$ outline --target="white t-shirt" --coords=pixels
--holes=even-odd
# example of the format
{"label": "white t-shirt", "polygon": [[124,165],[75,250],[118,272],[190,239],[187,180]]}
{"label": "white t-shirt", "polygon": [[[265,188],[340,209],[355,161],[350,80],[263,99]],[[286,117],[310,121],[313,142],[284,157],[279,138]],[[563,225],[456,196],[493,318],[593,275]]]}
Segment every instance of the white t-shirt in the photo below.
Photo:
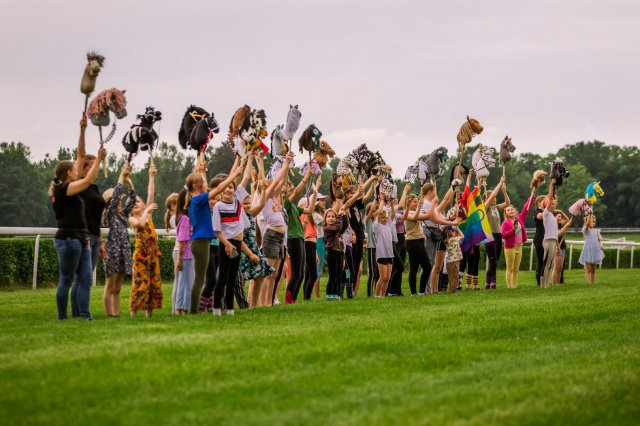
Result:
{"label": "white t-shirt", "polygon": [[222,201],[218,201],[214,206],[212,211],[213,223],[213,227],[215,231],[220,231],[225,238],[230,239],[239,235],[243,232],[245,228],[249,227],[250,223],[242,206],[241,201],[249,195],[243,186],[238,186],[234,197],[231,203],[226,203]]}

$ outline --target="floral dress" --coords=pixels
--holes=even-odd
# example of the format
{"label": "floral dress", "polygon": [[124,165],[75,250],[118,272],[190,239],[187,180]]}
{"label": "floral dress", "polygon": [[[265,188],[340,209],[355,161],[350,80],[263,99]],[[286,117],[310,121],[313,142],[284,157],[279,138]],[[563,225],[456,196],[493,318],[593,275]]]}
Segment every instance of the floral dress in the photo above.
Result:
{"label": "floral dress", "polygon": [[243,280],[247,281],[257,277],[266,277],[273,273],[274,267],[270,266],[261,252],[257,244],[255,236],[255,221],[251,215],[247,214],[249,220],[250,226],[244,229],[244,241],[250,250],[260,258],[259,262],[255,263],[243,252],[241,253],[240,270]]}
{"label": "floral dress", "polygon": [[135,248],[133,254],[133,281],[130,302],[130,310],[134,312],[141,310],[162,309],[162,293],[160,268],[158,259],[161,254],[157,242],[157,235],[151,219],[149,218],[143,229],[136,232]]}
{"label": "floral dress", "polygon": [[127,200],[122,210],[119,209],[121,196],[123,191],[123,184],[118,183],[115,187],[109,204],[105,213],[105,221],[108,228],[109,232],[105,246],[107,254],[105,262],[105,275],[108,277],[116,273],[122,273],[130,275],[132,270],[132,262],[131,245],[128,233],[128,223],[127,219],[136,202],[136,193],[132,190],[129,191]]}

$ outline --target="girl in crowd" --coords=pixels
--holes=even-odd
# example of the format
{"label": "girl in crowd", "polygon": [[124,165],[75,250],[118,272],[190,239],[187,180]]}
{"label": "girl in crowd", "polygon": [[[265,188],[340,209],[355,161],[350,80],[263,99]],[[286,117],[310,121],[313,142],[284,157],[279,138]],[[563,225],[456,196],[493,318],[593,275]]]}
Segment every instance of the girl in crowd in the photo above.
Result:
{"label": "girl in crowd", "polygon": [[540,195],[535,200],[536,209],[534,213],[535,233],[533,243],[536,255],[536,281],[538,286],[540,286],[540,281],[543,273],[544,255],[544,249],[542,244],[544,239],[545,231],[543,220],[543,214],[546,195]]}
{"label": "girl in crowd", "polygon": [[[128,218],[136,202],[136,193],[129,176],[131,172],[131,166],[127,165],[122,170],[115,187],[104,192],[103,197],[107,206],[105,217],[106,225],[109,229],[106,245],[106,252],[105,269],[106,281],[104,291],[104,306],[106,315],[110,317],[120,317],[120,291],[126,275],[132,274],[132,261],[131,246],[128,233]],[[123,209],[121,201],[125,182],[129,188],[127,198]]]}
{"label": "girl in crowd", "polygon": [[603,247],[600,230],[595,228],[596,224],[596,220],[595,215],[591,214],[586,217],[584,225],[582,230],[584,235],[585,241],[584,246],[579,259],[579,263],[583,264],[585,268],[585,282],[588,284],[595,284],[596,280],[596,266],[601,264],[605,256],[603,251]]}
{"label": "girl in crowd", "polygon": [[[290,273],[286,288],[285,303],[291,304],[295,303],[303,280],[305,263],[304,256],[304,234],[300,218],[303,213],[308,214],[312,213],[312,209],[308,207],[303,209],[296,204],[296,200],[303,190],[313,174],[313,168],[310,167],[299,184],[294,188],[290,182],[285,183],[282,190],[283,202],[283,207],[288,219],[287,230],[287,248],[290,258]],[[314,207],[316,199],[314,196],[310,205]]]}
{"label": "girl in crowd", "polygon": [[175,306],[177,315],[183,315],[188,313],[190,308],[191,296],[195,273],[193,255],[190,248],[191,232],[191,227],[188,214],[188,210],[185,206],[186,202],[187,190],[183,188],[179,191],[176,214],[176,240],[178,244],[178,252],[176,266],[179,275]]}
{"label": "girl in crowd", "polygon": [[191,250],[194,257],[195,278],[191,294],[190,307],[190,314],[198,313],[201,293],[204,285],[209,261],[211,241],[215,235],[212,223],[212,213],[209,202],[214,199],[229,186],[242,171],[237,157],[229,176],[223,181],[218,181],[216,186],[208,192],[205,173],[206,161],[199,162],[195,172],[189,175],[186,180],[187,193],[186,202],[192,230],[191,239]]}
{"label": "girl in crowd", "polygon": [[[261,306],[260,299],[260,294],[264,278],[272,274],[274,270],[263,255],[256,241],[256,235],[255,218],[262,210],[266,202],[267,190],[268,182],[263,179],[255,182],[256,188],[253,204],[250,196],[245,197],[242,204],[247,216],[249,226],[244,229],[244,246],[240,264],[240,269],[243,281],[252,281],[249,293],[249,305],[252,307]],[[241,186],[245,186],[248,180],[248,176],[245,168],[245,174]]]}
{"label": "girl in crowd", "polygon": [[[165,200],[165,209],[166,209],[164,218],[165,226],[165,231],[168,232],[176,228],[176,216],[178,193],[171,193]],[[174,281],[172,291],[172,314],[176,313],[175,307],[176,299],[176,293],[178,285],[179,274],[176,268],[178,257],[177,258],[178,250],[178,242],[176,238],[172,252],[172,259],[174,267]]]}
{"label": "girl in crowd", "polygon": [[[316,202],[310,207],[311,213],[300,215],[300,219],[303,229],[304,238],[305,258],[306,268],[304,276],[304,285],[303,289],[304,295],[304,300],[310,300],[314,285],[317,281],[318,277],[317,272],[317,249],[318,231],[314,217],[316,213]],[[307,198],[302,198],[299,202],[299,206],[306,209],[308,207]],[[321,177],[318,178],[314,187],[317,196],[317,190],[321,184]]]}
{"label": "girl in crowd", "polygon": [[58,228],[54,238],[54,245],[58,258],[60,277],[56,293],[56,300],[59,320],[64,320],[68,318],[67,308],[70,289],[75,277],[78,288],[76,296],[77,315],[87,320],[93,320],[90,311],[90,292],[92,281],[92,264],[89,232],[85,219],[83,200],[78,194],[88,188],[97,178],[100,163],[106,156],[106,152],[102,147],[98,152],[98,157],[84,178],[78,179],[85,160],[85,141],[86,117],[84,113],[80,123],[80,135],[78,145],[76,162],[62,161],[57,164],[55,170],[55,177],[49,189],[49,193]]}
{"label": "girl in crowd", "polygon": [[[409,256],[409,285],[412,296],[425,293],[430,272],[430,264],[427,256],[424,231],[418,217],[420,212],[419,208],[420,204],[419,198],[412,194],[408,195],[406,193],[410,190],[410,185],[405,185],[403,196],[406,200],[403,213],[401,218],[404,222],[407,252]],[[423,272],[420,278],[420,284],[419,289],[416,288],[417,274],[420,267]]]}
{"label": "girl in crowd", "polygon": [[[240,253],[243,247],[244,231],[250,224],[242,205],[241,201],[249,196],[244,186],[236,186],[235,180],[221,192],[220,200],[214,206],[212,211],[213,221],[213,227],[220,244],[218,251],[219,266],[217,282],[214,291],[214,297],[213,314],[217,316],[221,315],[222,302],[223,296],[227,315],[234,315],[234,290],[240,263]],[[211,185],[214,189],[221,183],[223,179],[219,178]]]}
{"label": "girl in crowd", "polygon": [[266,198],[265,205],[261,212],[264,223],[264,233],[262,233],[262,252],[270,265],[275,271],[264,279],[260,293],[261,306],[272,306],[274,297],[274,288],[276,283],[276,279],[281,270],[281,266],[284,261],[285,255],[285,239],[286,225],[284,213],[282,206],[282,187],[284,184],[288,173],[289,167],[294,157],[293,152],[289,151],[285,157],[282,166],[267,188],[265,196]]}
{"label": "girl in crowd", "polygon": [[373,218],[377,203],[370,203],[367,207],[365,217],[366,246],[367,252],[367,265],[368,269],[367,284],[367,296],[372,297],[374,291],[374,287],[379,278],[379,271],[376,262],[376,238],[373,232]]}
{"label": "girl in crowd", "polygon": [[[88,188],[78,194],[84,200],[84,206],[85,218],[90,237],[92,273],[95,271],[99,257],[104,260],[106,256],[106,252],[105,245],[100,232],[100,228],[106,204],[98,189],[97,185],[91,184]],[[79,314],[76,298],[78,286],[75,281],[71,288],[72,316],[76,318]],[[86,154],[81,176],[83,179],[88,173],[97,158],[94,155]]]}
{"label": "girl in crowd", "polygon": [[505,220],[502,224],[501,228],[501,232],[503,240],[506,263],[506,280],[508,288],[516,288],[517,286],[519,269],[522,256],[522,246],[527,240],[525,225],[526,218],[534,200],[536,188],[532,188],[530,196],[526,201],[519,215],[517,209],[511,204],[506,207],[504,212]]}
{"label": "girl in crowd", "polygon": [[[396,294],[402,297],[402,275],[406,261],[408,251],[407,246],[407,238],[405,224],[402,218],[405,210],[407,192],[403,191],[401,198],[397,203],[398,211],[396,212],[395,233],[397,242],[394,243],[394,259],[398,265],[402,265],[402,272],[395,273],[392,266],[392,274],[390,284],[391,292]],[[405,189],[410,185],[406,183]],[[396,267],[398,271],[400,270]]]}
{"label": "girl in crowd", "polygon": [[376,298],[384,297],[387,293],[387,289],[391,276],[391,272],[394,255],[393,250],[392,231],[389,222],[389,216],[395,216],[395,208],[391,206],[391,212],[387,212],[385,208],[384,196],[381,193],[379,196],[378,207],[375,213],[375,220],[373,224],[373,231],[376,236],[376,261],[379,271],[379,279],[376,285]]}
{"label": "girl in crowd", "polygon": [[152,163],[149,168],[149,179],[146,205],[138,195],[136,199],[129,222],[136,235],[135,246],[133,256],[133,280],[130,301],[130,314],[133,318],[139,310],[145,310],[147,318],[151,316],[153,309],[162,309],[162,291],[159,261],[160,251],[158,247],[157,238],[151,215],[157,209],[157,205],[154,201],[155,186],[154,182],[157,169]]}
{"label": "girl in crowd", "polygon": [[559,229],[558,234],[558,244],[556,249],[552,279],[552,285],[558,285],[562,283],[562,276],[564,268],[565,252],[566,247],[565,236],[567,229],[571,226],[572,221],[565,213],[558,209],[555,214]]}
{"label": "girl in crowd", "polygon": [[[503,175],[500,181],[490,195],[485,194],[484,201],[489,223],[493,237],[493,241],[488,242],[484,246],[487,257],[487,268],[485,289],[497,289],[497,266],[502,250],[503,243],[502,242],[500,213],[511,203],[508,195],[505,181],[506,177]],[[496,200],[501,189],[504,199],[503,203],[497,204]]]}
{"label": "girl in crowd", "polygon": [[342,279],[344,257],[343,252],[343,234],[349,225],[348,219],[345,212],[349,210],[346,206],[339,206],[339,200],[335,203],[339,208],[338,213],[332,208],[325,211],[323,226],[325,234],[325,244],[327,252],[328,276],[329,274],[326,292],[326,296],[327,300],[338,300],[338,294],[341,277]]}
{"label": "girl in crowd", "polygon": [[543,218],[542,218],[545,230],[543,242],[543,272],[541,278],[540,284],[542,288],[548,288],[553,269],[553,265],[558,239],[558,223],[554,214],[557,204],[557,199],[554,198],[555,177],[551,181],[549,193],[545,201],[545,207],[543,211]]}
{"label": "girl in crowd", "polygon": [[[453,189],[449,188],[442,203],[439,203],[436,186],[432,183],[426,183],[421,190],[422,195],[418,202],[421,207],[421,212],[415,218],[420,221],[425,221],[426,229],[427,251],[431,246],[433,249],[433,267],[429,270],[430,274],[429,279],[431,293],[437,293],[439,288],[440,274],[444,265],[444,260],[446,252],[446,246],[444,240],[443,226],[457,226],[459,219],[449,220],[444,216],[444,210],[449,203],[453,198]],[[427,273],[423,268],[423,274]],[[421,282],[424,278],[421,275]]]}
{"label": "girl in crowd", "polygon": [[313,290],[316,298],[320,298],[319,290],[320,278],[322,275],[326,257],[326,248],[324,238],[324,230],[323,225],[325,209],[326,196],[318,194],[318,199],[315,210],[313,214],[313,220],[316,226],[317,233],[318,237],[316,242],[317,262],[317,270],[316,281]]}
{"label": "girl in crowd", "polygon": [[366,203],[374,197],[375,186],[374,181],[376,176],[370,176],[363,184],[361,180],[358,186],[351,186],[345,193],[346,199],[350,199],[361,185],[361,197],[349,206],[348,216],[351,228],[356,238],[355,244],[351,244],[351,256],[350,260],[351,264],[350,275],[350,279],[354,294],[357,295],[359,288],[360,265],[363,257],[364,241],[364,230],[362,218],[362,214]]}
{"label": "girl in crowd", "polygon": [[459,282],[459,275],[460,261],[464,258],[461,249],[460,244],[464,236],[460,230],[455,226],[449,226],[445,228],[446,261],[446,265],[448,280],[448,291],[454,294],[457,290]]}
{"label": "girl in crowd", "polygon": [[[353,284],[355,281],[353,259],[353,245],[357,238],[351,226],[348,226],[343,234],[344,252],[344,265],[341,283],[339,291],[339,298],[344,298],[344,291],[346,287],[347,298],[353,298]],[[350,213],[348,212],[346,217],[350,217]]]}

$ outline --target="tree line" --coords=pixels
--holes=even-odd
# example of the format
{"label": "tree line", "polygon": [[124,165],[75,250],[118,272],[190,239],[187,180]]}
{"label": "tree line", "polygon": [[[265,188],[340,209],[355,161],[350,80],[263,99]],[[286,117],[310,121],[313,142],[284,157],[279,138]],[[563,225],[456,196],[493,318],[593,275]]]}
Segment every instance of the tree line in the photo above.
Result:
{"label": "tree line", "polygon": [[[548,171],[553,160],[563,160],[571,175],[558,190],[559,207],[566,212],[569,206],[581,197],[587,185],[594,180],[600,180],[606,195],[594,206],[600,227],[640,227],[640,198],[632,196],[640,184],[640,148],[608,145],[600,141],[590,141],[566,145],[556,152],[545,156],[529,153],[516,154],[506,167],[507,186],[512,203],[518,208],[522,206],[530,191],[529,186],[533,171],[540,169]],[[42,160],[32,161],[29,147],[19,142],[2,142],[0,146],[0,226],[56,227],[56,222],[47,193],[57,161],[73,159],[75,152],[70,148],[59,148],[55,155],[47,154]],[[154,214],[154,222],[158,227],[162,227],[164,212],[164,200],[170,193],[178,191],[184,184],[187,175],[193,171],[196,159],[193,153],[180,150],[174,145],[162,141],[155,153],[154,160],[159,170],[156,180],[156,200],[160,207]],[[210,176],[218,172],[228,172],[234,160],[233,151],[227,143],[207,149]],[[107,158],[108,178],[101,173],[96,183],[101,190],[114,186],[126,158],[112,153]],[[145,199],[148,180],[148,160],[143,168],[137,168],[132,174],[132,181],[139,192]],[[444,175],[438,181],[438,191],[442,197],[448,188],[450,169],[458,160],[454,154],[448,161]],[[340,159],[334,157],[322,172],[323,183],[320,192],[327,194],[330,178]],[[489,189],[495,186],[502,175],[502,168],[494,167],[488,179]],[[469,166],[475,146],[470,145],[464,155],[463,163]],[[294,169],[290,177],[296,185],[302,177],[299,169]],[[406,170],[394,170],[395,176],[403,176]],[[400,192],[405,184],[397,178],[396,182]],[[418,182],[411,186],[414,192],[418,192]],[[545,185],[538,193],[543,194],[549,188]],[[298,163],[304,162],[303,156],[297,156]],[[266,167],[271,163],[267,154]],[[428,151],[421,158],[426,158]]]}

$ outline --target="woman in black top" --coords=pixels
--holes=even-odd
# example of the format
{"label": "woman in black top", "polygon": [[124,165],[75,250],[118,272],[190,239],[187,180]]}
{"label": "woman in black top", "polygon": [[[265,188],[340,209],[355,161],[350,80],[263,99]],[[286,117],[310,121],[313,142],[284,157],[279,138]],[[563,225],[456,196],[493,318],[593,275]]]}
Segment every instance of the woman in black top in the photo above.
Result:
{"label": "woman in black top", "polygon": [[96,179],[100,163],[106,156],[106,152],[102,147],[99,151],[97,160],[84,178],[78,180],[79,173],[82,169],[85,159],[85,148],[84,137],[86,126],[86,118],[84,114],[80,124],[81,131],[77,151],[77,159],[75,163],[68,161],[62,161],[57,164],[55,170],[56,175],[50,187],[49,192],[58,227],[54,241],[54,246],[58,256],[60,276],[56,297],[59,320],[67,319],[67,306],[70,289],[75,277],[78,285],[75,300],[77,308],[77,315],[85,319],[92,319],[89,306],[92,277],[90,242],[90,236],[84,211],[84,201],[78,194],[88,188]]}
{"label": "woman in black top", "polygon": [[[89,232],[90,242],[92,273],[96,268],[99,257],[105,260],[106,254],[105,246],[100,234],[100,228],[103,214],[106,204],[96,184],[90,184],[88,188],[78,194],[84,202],[84,210],[87,227]],[[78,284],[75,280],[71,288],[71,305],[72,317],[79,316],[77,301],[77,296]],[[82,178],[86,177],[95,162],[96,158],[93,154],[86,154],[81,177]]]}
{"label": "woman in black top", "polygon": [[543,243],[545,231],[542,216],[546,195],[541,195],[536,198],[536,209],[534,214],[535,232],[533,242],[536,254],[536,277],[537,285],[540,286],[540,280],[543,273],[544,257],[544,251],[542,243]]}

